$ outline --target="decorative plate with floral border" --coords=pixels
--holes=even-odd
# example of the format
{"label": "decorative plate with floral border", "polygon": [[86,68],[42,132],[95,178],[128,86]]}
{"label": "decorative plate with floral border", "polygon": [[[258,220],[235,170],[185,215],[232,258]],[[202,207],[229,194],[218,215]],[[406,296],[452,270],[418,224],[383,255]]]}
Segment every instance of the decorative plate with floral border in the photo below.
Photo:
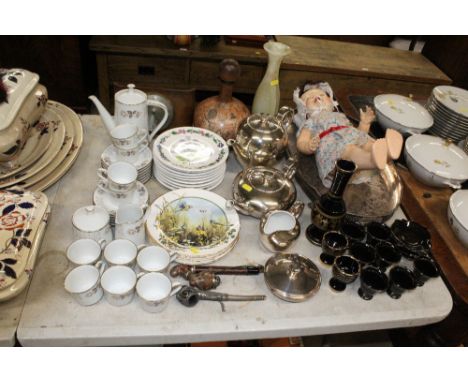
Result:
{"label": "decorative plate with floral border", "polygon": [[146,223],[146,228],[150,240],[159,244],[169,251],[179,253],[184,260],[202,258],[209,259],[229,252],[239,235],[240,225],[239,217],[236,210],[232,207],[227,207],[227,200],[212,192],[204,190],[187,188],[172,191],[165,194],[152,203]]}
{"label": "decorative plate with floral border", "polygon": [[227,160],[229,153],[229,149],[225,140],[220,136],[205,129],[193,127],[179,127],[167,131],[158,136],[154,142],[153,151],[154,158],[170,167],[180,170],[198,171],[196,170],[205,171],[214,168]]}
{"label": "decorative plate with floral border", "polygon": [[[44,230],[44,224],[48,216],[48,200],[45,194],[38,192],[33,192],[17,188],[0,191],[0,301],[10,298],[19,293],[27,284],[23,282],[25,277],[25,272],[29,279],[35,261],[31,261],[31,256],[35,260],[37,253],[40,240]],[[16,285],[19,280],[21,280],[21,289]]]}

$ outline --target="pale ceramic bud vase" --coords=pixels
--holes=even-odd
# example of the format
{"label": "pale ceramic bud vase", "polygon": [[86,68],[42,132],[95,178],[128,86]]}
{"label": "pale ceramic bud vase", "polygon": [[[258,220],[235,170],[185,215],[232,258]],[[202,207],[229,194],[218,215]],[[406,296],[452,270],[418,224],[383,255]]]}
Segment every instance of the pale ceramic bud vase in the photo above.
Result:
{"label": "pale ceramic bud vase", "polygon": [[284,57],[289,54],[291,50],[289,46],[279,42],[269,41],[263,46],[268,55],[268,64],[266,72],[255,94],[252,110],[252,114],[261,113],[272,115],[276,115],[278,111],[280,100],[279,77],[279,72],[281,63]]}

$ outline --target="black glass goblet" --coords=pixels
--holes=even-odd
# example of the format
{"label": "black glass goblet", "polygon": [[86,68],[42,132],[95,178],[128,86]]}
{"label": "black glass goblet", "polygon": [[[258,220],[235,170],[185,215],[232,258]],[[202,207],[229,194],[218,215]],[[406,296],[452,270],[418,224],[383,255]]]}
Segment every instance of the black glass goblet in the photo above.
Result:
{"label": "black glass goblet", "polygon": [[390,270],[389,275],[389,286],[387,290],[387,294],[391,297],[395,299],[399,299],[404,292],[416,289],[416,281],[414,275],[412,271],[405,267],[399,266],[395,266]]}
{"label": "black glass goblet", "polygon": [[414,260],[413,264],[414,266],[413,271],[416,281],[417,286],[423,286],[429,279],[438,277],[440,273],[438,267],[432,259],[426,257],[422,257]]}
{"label": "black glass goblet", "polygon": [[320,259],[324,264],[328,265],[332,265],[336,257],[344,254],[348,246],[348,242],[345,236],[341,233],[337,231],[329,231],[324,234],[322,241],[322,248],[323,252],[320,257]]}
{"label": "black glass goblet", "polygon": [[384,271],[390,266],[398,264],[401,260],[402,256],[401,254],[394,245],[388,242],[381,242],[375,247],[376,251],[376,264],[380,269]]}
{"label": "black glass goblet", "polygon": [[364,226],[358,223],[354,222],[350,220],[344,220],[341,224],[340,228],[340,232],[344,234],[347,238],[350,244],[356,242],[363,242],[366,237],[366,230]]}
{"label": "black glass goblet", "polygon": [[365,300],[371,300],[376,293],[381,293],[385,291],[388,287],[388,278],[384,272],[377,268],[373,267],[365,267],[361,272],[360,279],[361,283],[360,287],[358,291],[359,296]]}
{"label": "black glass goblet", "polygon": [[390,228],[386,224],[377,222],[371,222],[366,225],[367,235],[367,243],[368,243],[374,246],[382,242],[387,242],[391,241],[392,236],[392,232]]}
{"label": "black glass goblet", "polygon": [[332,289],[338,292],[344,291],[346,289],[346,285],[354,282],[359,275],[361,267],[358,261],[354,258],[348,255],[342,255],[335,258],[332,269],[333,277],[330,279],[329,284]]}
{"label": "black glass goblet", "polygon": [[362,267],[370,265],[376,261],[376,252],[374,247],[369,244],[365,243],[356,242],[350,245],[349,254],[357,260],[358,260]]}

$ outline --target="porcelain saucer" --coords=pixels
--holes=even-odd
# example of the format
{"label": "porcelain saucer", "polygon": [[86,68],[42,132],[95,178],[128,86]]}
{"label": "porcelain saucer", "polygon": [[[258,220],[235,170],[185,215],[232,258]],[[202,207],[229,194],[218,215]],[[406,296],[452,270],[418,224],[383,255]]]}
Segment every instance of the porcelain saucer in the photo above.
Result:
{"label": "porcelain saucer", "polygon": [[146,188],[141,182],[137,181],[137,184],[133,194],[126,198],[118,198],[112,193],[104,190],[99,187],[96,188],[93,195],[93,200],[94,204],[105,208],[111,216],[114,216],[116,212],[120,205],[129,203],[138,205],[145,209],[147,208],[148,204],[149,197],[148,192]]}
{"label": "porcelain saucer", "polygon": [[109,145],[104,151],[101,156],[101,162],[106,165],[106,167],[118,161],[124,161],[129,163],[135,166],[138,171],[152,164],[152,153],[149,147],[144,148],[138,155],[134,156],[122,156],[118,153],[117,148],[113,145]]}

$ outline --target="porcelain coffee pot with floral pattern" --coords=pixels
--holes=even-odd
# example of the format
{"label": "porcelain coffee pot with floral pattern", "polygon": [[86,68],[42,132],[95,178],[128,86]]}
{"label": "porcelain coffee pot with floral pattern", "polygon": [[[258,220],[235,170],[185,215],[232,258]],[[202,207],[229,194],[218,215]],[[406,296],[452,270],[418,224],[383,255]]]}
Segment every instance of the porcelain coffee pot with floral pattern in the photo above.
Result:
{"label": "porcelain coffee pot with floral pattern", "polygon": [[[105,125],[109,132],[115,127],[122,124],[131,124],[135,125],[140,129],[145,129],[150,135],[151,140],[166,122],[169,116],[169,112],[166,105],[159,101],[154,99],[149,99],[146,93],[140,90],[136,89],[134,84],[128,84],[126,89],[121,90],[116,93],[114,97],[115,104],[114,111],[115,113],[113,117],[110,114],[98,99],[93,95],[88,97],[95,105]],[[148,106],[159,108],[163,110],[164,115],[160,122],[154,125],[150,126],[148,115]]]}

